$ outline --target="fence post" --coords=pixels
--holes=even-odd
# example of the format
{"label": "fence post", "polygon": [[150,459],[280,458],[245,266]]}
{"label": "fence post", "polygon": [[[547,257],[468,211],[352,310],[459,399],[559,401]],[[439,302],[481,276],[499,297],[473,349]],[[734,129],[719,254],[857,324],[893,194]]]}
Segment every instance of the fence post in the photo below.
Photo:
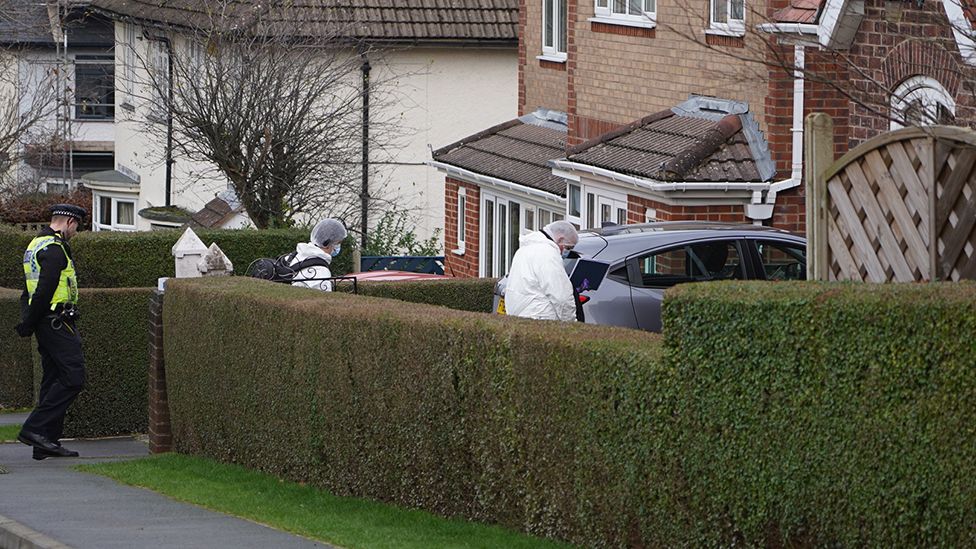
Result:
{"label": "fence post", "polygon": [[150,452],[154,454],[168,452],[172,449],[172,436],[165,371],[163,344],[163,322],[164,282],[160,282],[159,287],[150,299],[149,316],[149,367],[148,384],[149,442]]}
{"label": "fence post", "polygon": [[804,146],[805,156],[804,160],[806,188],[805,198],[806,202],[807,270],[807,280],[828,280],[829,252],[827,223],[828,207],[827,187],[823,175],[834,162],[833,141],[833,126],[832,119],[824,113],[812,113],[806,116],[804,134],[805,142]]}

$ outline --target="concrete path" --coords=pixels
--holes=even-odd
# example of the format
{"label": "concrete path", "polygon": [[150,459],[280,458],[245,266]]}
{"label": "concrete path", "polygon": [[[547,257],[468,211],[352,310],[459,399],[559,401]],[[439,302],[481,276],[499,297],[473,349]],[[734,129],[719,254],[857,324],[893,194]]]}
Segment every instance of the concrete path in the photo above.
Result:
{"label": "concrete path", "polygon": [[5,413],[0,415],[0,425],[4,425],[21,424],[28,418],[29,413]]}
{"label": "concrete path", "polygon": [[329,546],[250,522],[172,500],[151,491],[122,485],[108,478],[75,471],[70,467],[77,464],[132,459],[149,455],[145,443],[127,437],[113,439],[64,441],[65,446],[81,453],[82,458],[33,461],[30,447],[17,443],[0,443],[0,465],[8,472],[0,475],[0,548],[41,548],[50,549],[72,547],[77,549],[152,548],[160,547],[213,549],[224,548],[308,548]]}

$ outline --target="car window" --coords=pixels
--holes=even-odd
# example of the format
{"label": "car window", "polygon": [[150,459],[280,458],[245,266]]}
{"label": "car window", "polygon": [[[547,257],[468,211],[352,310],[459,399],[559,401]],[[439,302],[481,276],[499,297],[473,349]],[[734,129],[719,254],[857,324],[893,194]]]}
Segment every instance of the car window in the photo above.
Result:
{"label": "car window", "polygon": [[738,241],[730,240],[690,244],[651,253],[637,258],[636,261],[641,283],[644,287],[669,287],[679,283],[714,280],[745,278]]}
{"label": "car window", "polygon": [[805,247],[799,244],[764,240],[757,240],[756,245],[764,270],[766,280],[806,280],[806,252]]}

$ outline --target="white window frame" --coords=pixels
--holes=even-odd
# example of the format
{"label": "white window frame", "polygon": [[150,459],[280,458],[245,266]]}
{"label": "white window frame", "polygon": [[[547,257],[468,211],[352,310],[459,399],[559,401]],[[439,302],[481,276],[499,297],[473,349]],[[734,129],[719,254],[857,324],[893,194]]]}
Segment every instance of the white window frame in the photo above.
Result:
{"label": "white window frame", "polygon": [[[541,12],[542,25],[541,29],[542,49],[542,55],[536,57],[541,60],[563,63],[567,60],[567,51],[559,51],[559,27],[560,21],[564,25],[568,43],[568,30],[569,24],[568,17],[568,13],[562,13],[560,6],[563,0],[541,0],[542,9]],[[554,32],[554,36],[548,37],[546,31],[546,3],[551,1],[553,5],[553,21],[551,21]],[[552,46],[546,46],[548,38],[552,38]],[[567,11],[568,12],[568,2],[573,0],[565,0]]]}
{"label": "white window frame", "polygon": [[[582,220],[584,217],[584,203],[585,195],[583,194],[582,185],[577,182],[567,183],[566,197],[565,220],[578,226],[582,226]],[[579,191],[579,215],[574,215],[570,210],[572,202],[572,191],[574,187]]]}
{"label": "white window frame", "polygon": [[[514,252],[511,248],[512,236],[509,231],[511,223],[511,204],[518,203],[520,212],[519,235],[514,236],[516,241],[522,233],[543,229],[539,212],[547,212],[551,222],[563,216],[565,208],[550,202],[534,200],[523,196],[511,195],[496,190],[481,187],[479,227],[480,225],[479,268],[479,276],[484,277],[505,276],[510,268]],[[503,221],[505,225],[506,249],[505,268],[503,273],[499,269],[499,247],[500,226]],[[492,202],[493,225],[494,229],[493,234],[488,234],[487,202]],[[533,227],[531,231],[526,225],[526,211],[533,211]],[[495,273],[487,271],[487,263],[489,253]],[[502,216],[499,205],[505,206],[505,215]]]}
{"label": "white window frame", "polygon": [[122,88],[122,92],[123,103],[127,103],[131,106],[134,102],[135,93],[136,67],[137,56],[136,56],[137,34],[137,29],[136,25],[130,23],[123,26],[124,41],[122,55],[123,79]]}
{"label": "white window frame", "polygon": [[457,221],[456,225],[457,235],[457,248],[451,252],[457,255],[464,255],[466,239],[465,228],[466,204],[467,200],[466,195],[466,189],[459,186],[458,190],[457,207]]}
{"label": "white window frame", "polygon": [[890,130],[896,130],[905,127],[901,122],[904,110],[912,101],[920,100],[925,111],[931,121],[923,126],[931,125],[937,121],[937,105],[941,105],[955,116],[956,112],[956,103],[946,89],[936,80],[927,76],[917,75],[904,80],[891,95],[891,109],[892,119],[890,123]]}
{"label": "white window frame", "polygon": [[[642,4],[643,10],[638,14],[626,13],[628,14],[614,13],[613,7],[615,0],[595,0],[595,16],[589,19],[590,22],[645,28],[655,28],[657,20],[656,13],[657,4],[658,0],[639,0]],[[631,0],[624,0],[627,11],[630,11]],[[647,4],[653,4],[653,10],[646,10]]]}
{"label": "white window frame", "polygon": [[[579,224],[581,229],[598,229],[602,227],[601,213],[602,206],[607,205],[611,210],[611,217],[609,221],[616,223],[618,210],[623,210],[625,222],[628,216],[629,202],[627,195],[609,187],[594,184],[585,180],[581,185],[581,223]],[[590,222],[589,195],[593,195],[593,199],[592,225]]]}
{"label": "white window frame", "polygon": [[[709,34],[740,37],[745,35],[745,21],[747,8],[747,4],[746,0],[741,0],[743,4],[742,12],[742,19],[732,19],[732,3],[738,0],[710,0],[708,5],[710,26],[705,32]],[[714,3],[723,1],[726,5],[726,11],[727,17],[726,21],[714,21]]]}
{"label": "white window frame", "polygon": [[[93,204],[92,227],[93,231],[136,231],[135,219],[138,214],[137,205],[138,201],[136,197],[128,196],[116,195],[95,191],[93,194]],[[118,205],[121,201],[132,204],[133,212],[133,223],[132,225],[118,223],[118,216],[119,210]],[[112,223],[107,225],[100,222],[101,218],[101,198],[107,198],[111,199],[111,219]]]}

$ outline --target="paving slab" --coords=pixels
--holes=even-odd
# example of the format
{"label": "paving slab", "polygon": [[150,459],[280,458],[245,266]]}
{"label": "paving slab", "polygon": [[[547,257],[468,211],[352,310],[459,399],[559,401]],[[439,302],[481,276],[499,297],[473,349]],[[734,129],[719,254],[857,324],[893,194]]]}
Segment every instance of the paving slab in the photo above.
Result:
{"label": "paving slab", "polygon": [[0,415],[0,425],[7,425],[22,424],[27,418],[30,413],[4,413]]}
{"label": "paving slab", "polygon": [[0,475],[0,547],[9,544],[6,540],[14,531],[31,534],[43,542],[63,545],[33,544],[21,534],[21,547],[72,547],[78,549],[173,547],[191,549],[252,548],[321,548],[330,546],[241,519],[172,500],[152,491],[123,485],[105,477],[71,470],[73,465],[140,458],[149,455],[146,443],[130,437],[110,439],[63,441],[65,447],[81,452],[82,458],[65,458],[36,461],[31,458],[31,448],[18,443],[0,443],[0,465],[8,472]]}

